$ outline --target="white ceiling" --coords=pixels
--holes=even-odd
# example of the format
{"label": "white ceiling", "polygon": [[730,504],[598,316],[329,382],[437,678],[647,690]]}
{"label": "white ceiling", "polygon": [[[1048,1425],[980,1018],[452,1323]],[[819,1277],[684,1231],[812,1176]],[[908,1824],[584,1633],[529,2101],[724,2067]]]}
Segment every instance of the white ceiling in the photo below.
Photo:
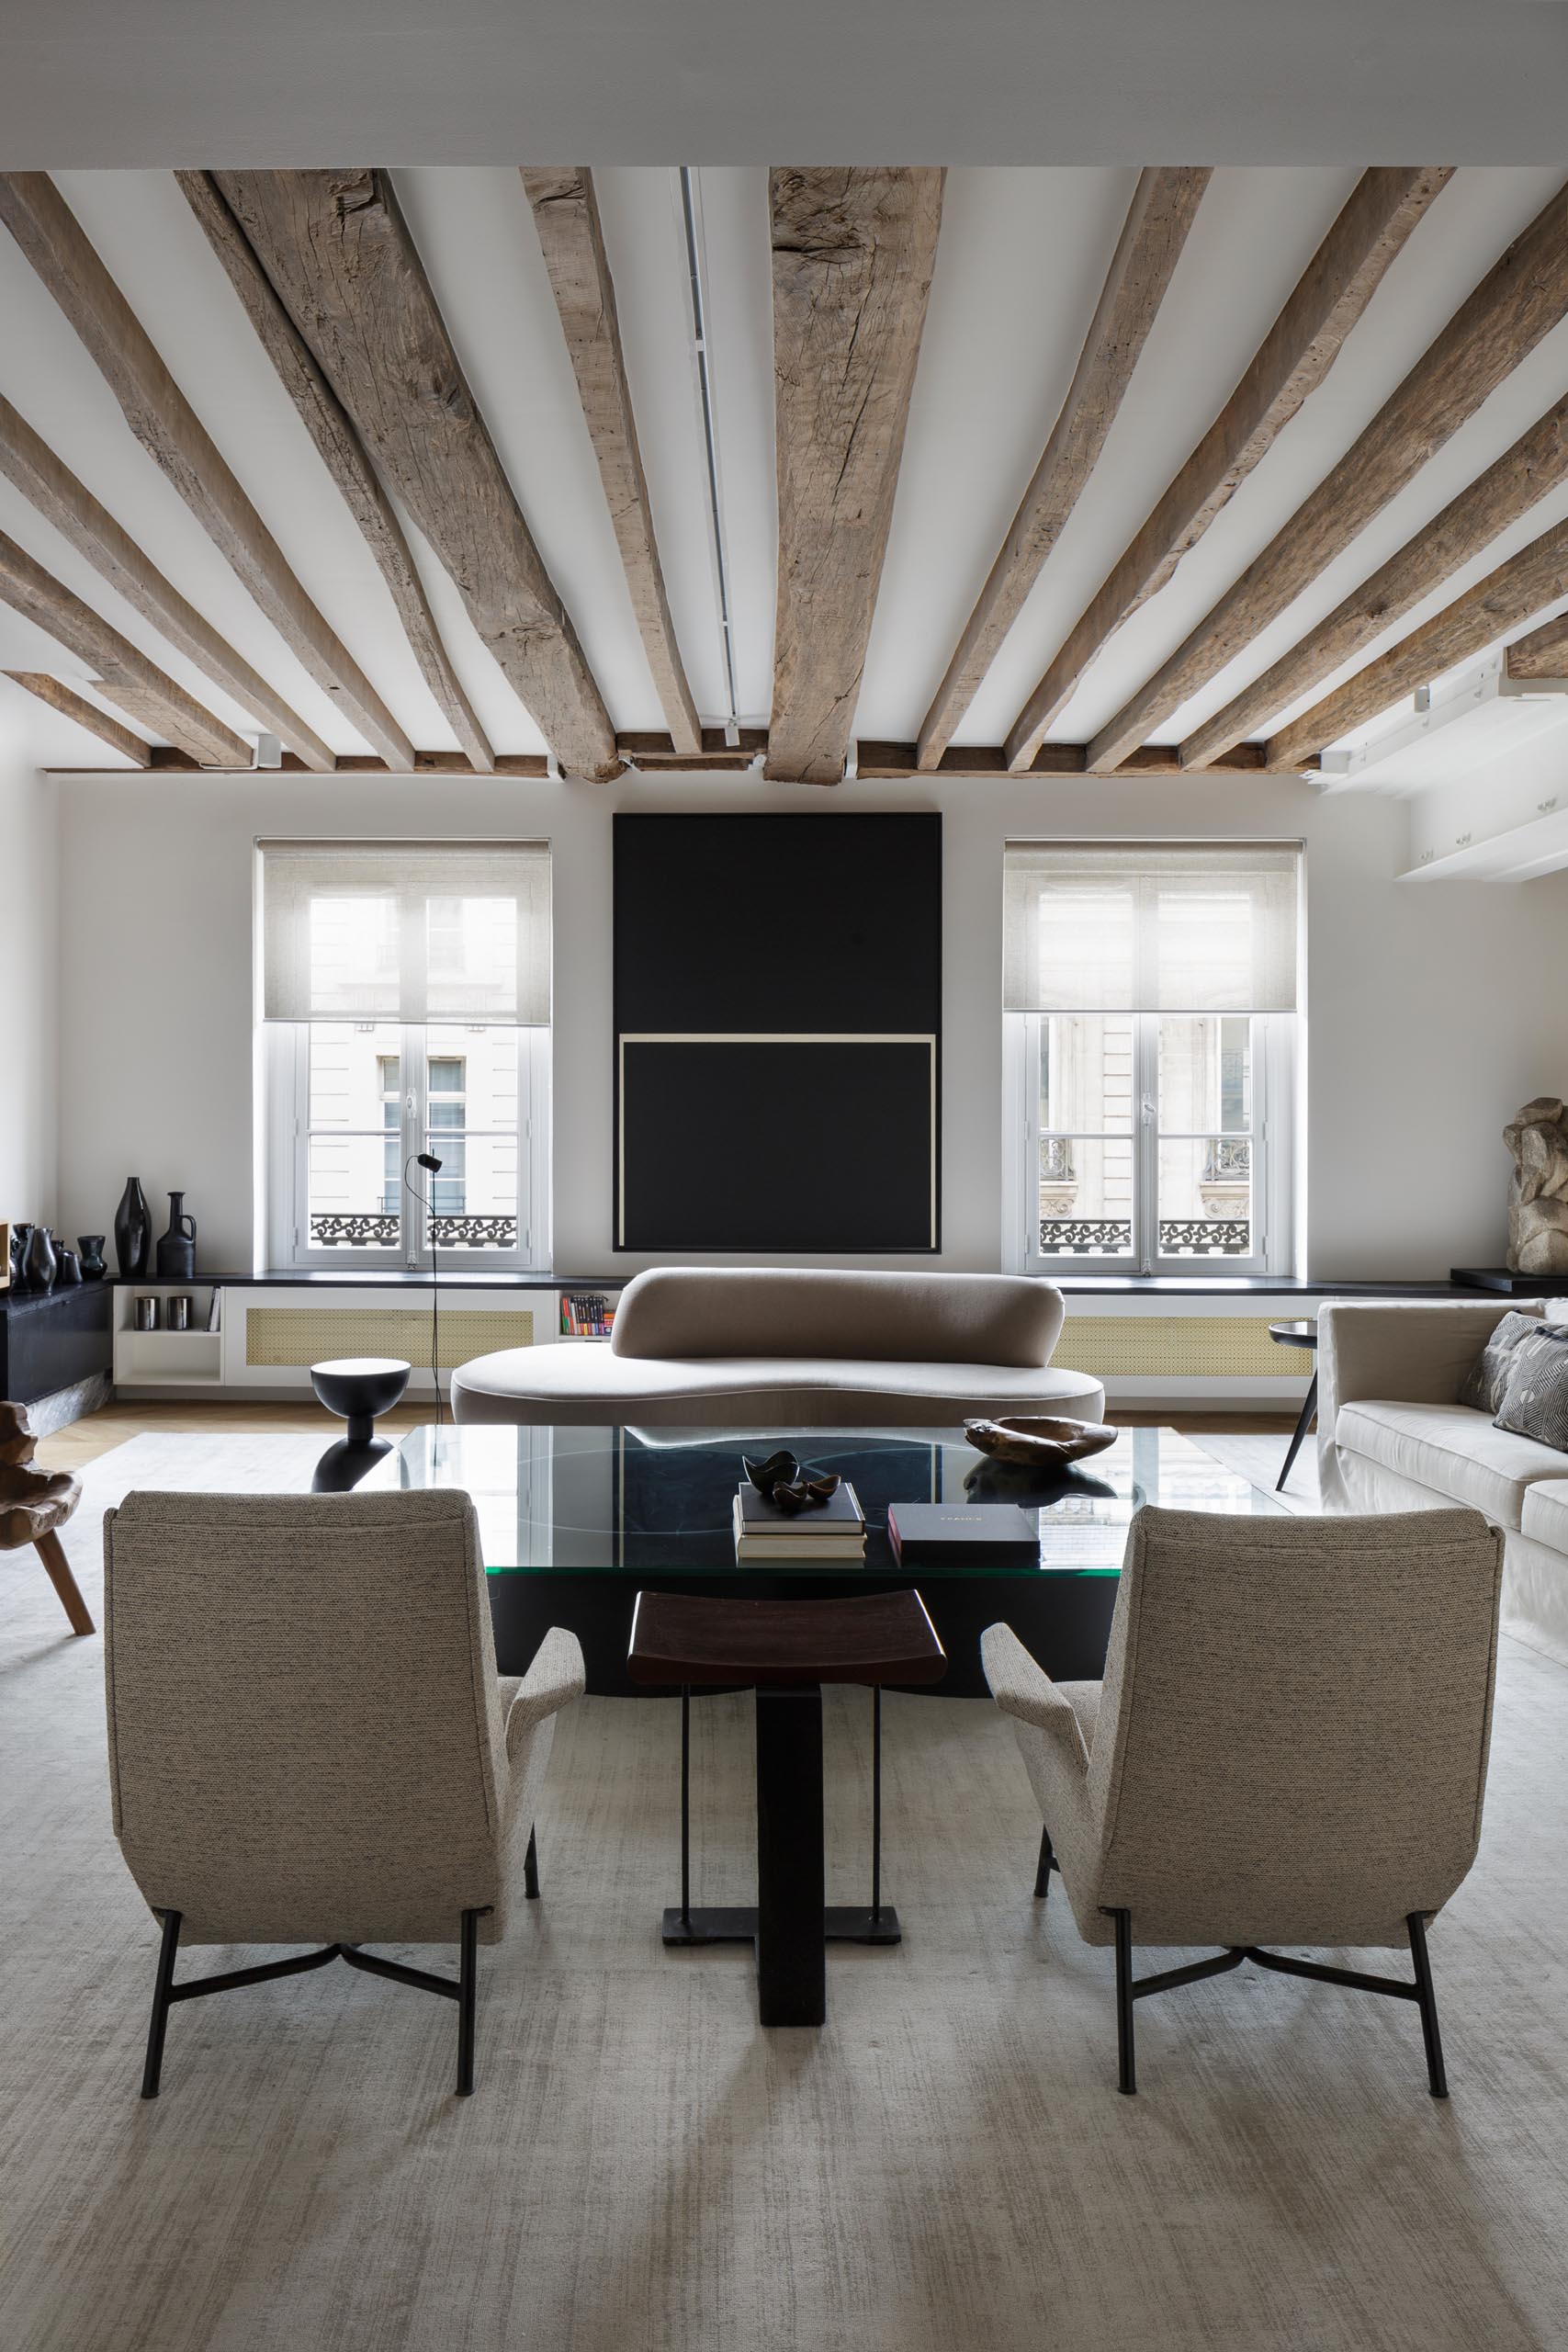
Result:
{"label": "white ceiling", "polygon": [[[1066,389],[1134,183],[1130,166],[953,168],[889,548],[856,724],[862,737],[912,741]],[[998,742],[1063,637],[1226,397],[1354,181],[1345,164],[1217,170],[1098,469],[955,740]],[[524,188],[513,166],[402,169],[396,186],[479,404],[619,729],[663,727]],[[310,594],[419,746],[454,744],[413,661],[378,571],[169,172],[60,172],[62,190]],[[1158,666],[1343,453],[1472,286],[1562,181],[1562,165],[1461,168],[1392,266],[1333,369],[1166,587],[1111,640],[1052,731],[1082,741]],[[340,752],[368,749],[279,639],[129,428],[85,351],[9,238],[0,231],[0,388],[180,588]],[[659,540],[682,651],[700,710],[712,722],[728,713],[677,171],[616,163],[596,173]],[[696,174],[740,718],[765,723],[770,695],[776,529],[766,172],[706,165]],[[1268,666],[1568,390],[1568,324],[1545,341],[1299,602],[1159,734],[1175,740]],[[114,595],[3,481],[0,526],[243,734],[255,726]],[[538,751],[540,734],[475,633],[439,565],[410,533],[455,663],[498,752]],[[49,764],[114,764],[105,747],[0,681],[0,713],[15,728],[25,707]],[[85,691],[82,668],[28,624],[0,607],[0,668],[48,669]],[[1555,493],[1430,600],[1433,609],[1568,511],[1568,488]],[[1472,729],[1472,770],[1510,745]],[[1401,760],[1401,787],[1424,782],[1419,752]],[[1493,14],[1551,17],[1545,0]]]}
{"label": "white ceiling", "polygon": [[630,164],[756,160],[1089,163],[1549,162],[1561,153],[1562,91],[1568,81],[1568,17],[1560,0],[791,0],[789,6],[735,6],[735,0],[578,0],[570,8],[527,0],[3,0],[0,154],[6,167],[495,164],[550,153]]}

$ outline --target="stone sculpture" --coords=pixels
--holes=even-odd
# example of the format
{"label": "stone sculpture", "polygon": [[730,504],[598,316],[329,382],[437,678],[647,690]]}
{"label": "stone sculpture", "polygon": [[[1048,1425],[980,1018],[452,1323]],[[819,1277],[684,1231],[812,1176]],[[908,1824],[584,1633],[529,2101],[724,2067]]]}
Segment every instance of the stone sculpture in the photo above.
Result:
{"label": "stone sculpture", "polygon": [[1568,1105],[1560,1098],[1540,1096],[1524,1104],[1503,1135],[1516,1162],[1509,1187],[1508,1269],[1518,1273],[1539,1276],[1568,1275]]}

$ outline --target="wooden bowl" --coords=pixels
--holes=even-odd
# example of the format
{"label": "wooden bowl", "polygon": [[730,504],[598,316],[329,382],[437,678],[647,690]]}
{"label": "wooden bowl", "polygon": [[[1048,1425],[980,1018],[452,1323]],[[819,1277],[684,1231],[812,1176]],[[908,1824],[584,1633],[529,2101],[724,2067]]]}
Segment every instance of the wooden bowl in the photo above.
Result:
{"label": "wooden bowl", "polygon": [[1043,1467],[1072,1463],[1100,1453],[1114,1443],[1119,1431],[1107,1425],[1054,1417],[1010,1416],[996,1419],[975,1419],[964,1423],[965,1438],[976,1449],[996,1461],[1021,1466]]}

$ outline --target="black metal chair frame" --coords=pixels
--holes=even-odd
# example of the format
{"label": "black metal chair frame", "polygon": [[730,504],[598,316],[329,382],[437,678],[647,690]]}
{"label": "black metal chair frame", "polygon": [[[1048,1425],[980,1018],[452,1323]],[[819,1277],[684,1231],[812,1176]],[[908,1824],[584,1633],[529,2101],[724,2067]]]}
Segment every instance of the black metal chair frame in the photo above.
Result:
{"label": "black metal chair frame", "polygon": [[[478,1923],[491,1906],[466,1909],[460,1915],[459,1974],[454,1979],[370,1954],[355,1945],[338,1942],[283,1960],[176,1983],[175,1970],[183,1914],[168,1909],[158,1912],[162,1931],[141,2096],[147,2100],[159,2096],[168,2013],[174,2004],[318,1969],[338,1959],[363,1972],[457,2001],[458,2007],[458,2048],[456,2095],[468,2097],[474,2089],[478,1974]],[[538,1898],[536,1833],[531,1828],[525,1863],[525,1894],[529,1900]]]}
{"label": "black metal chair frame", "polygon": [[[1257,1947],[1230,1947],[1210,1958],[1140,1978],[1133,1974],[1132,1914],[1127,1909],[1114,1909],[1117,1991],[1119,2090],[1129,2097],[1136,2092],[1134,2007],[1136,2000],[1226,1973],[1248,1961],[1265,1969],[1359,1991],[1415,2001],[1419,2007],[1430,2095],[1441,2100],[1449,2097],[1433,1981],[1427,1945],[1425,1915],[1417,1911],[1407,1915],[1405,1922],[1415,1973],[1413,1981],[1339,1969],[1328,1964],[1301,1960]],[[1047,1830],[1043,1830],[1034,1892],[1036,1899],[1046,1899],[1051,1869],[1058,1870]]]}

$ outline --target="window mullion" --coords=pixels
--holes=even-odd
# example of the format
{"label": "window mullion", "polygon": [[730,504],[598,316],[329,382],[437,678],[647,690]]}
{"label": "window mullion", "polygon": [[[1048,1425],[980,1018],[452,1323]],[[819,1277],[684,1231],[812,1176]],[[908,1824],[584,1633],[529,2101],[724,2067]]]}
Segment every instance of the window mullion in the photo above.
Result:
{"label": "window mullion", "polygon": [[1025,1077],[1022,1155],[1024,1232],[1026,1264],[1039,1258],[1042,1253],[1040,1145],[1040,1110],[1043,1042],[1049,1035],[1048,1023],[1037,1013],[1025,1014],[1024,1071]]}
{"label": "window mullion", "polygon": [[[404,1024],[400,1031],[402,1134],[402,1170],[406,1172],[411,1158],[425,1149],[423,1137],[426,1125],[424,1032],[422,1025]],[[428,1239],[421,1222],[421,1204],[413,1196],[406,1182],[400,1188],[404,1262],[412,1272],[423,1264]],[[428,1193],[430,1189],[427,1171],[421,1171],[420,1192]]]}
{"label": "window mullion", "polygon": [[1158,1015],[1141,1012],[1134,1015],[1134,1115],[1136,1122],[1134,1196],[1134,1250],[1137,1271],[1144,1275],[1153,1274],[1157,1258],[1158,1079]]}

